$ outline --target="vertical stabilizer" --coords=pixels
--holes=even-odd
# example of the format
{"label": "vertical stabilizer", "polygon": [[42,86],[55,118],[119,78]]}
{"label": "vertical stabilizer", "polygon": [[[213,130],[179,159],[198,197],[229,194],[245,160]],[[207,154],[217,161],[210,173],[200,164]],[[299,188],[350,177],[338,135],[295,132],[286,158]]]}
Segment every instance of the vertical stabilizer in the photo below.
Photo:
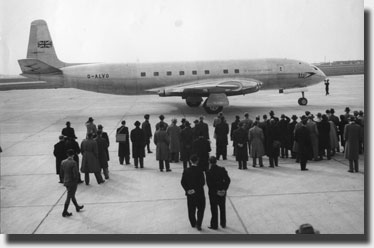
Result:
{"label": "vertical stabilizer", "polygon": [[36,20],[31,23],[29,41],[27,54],[27,58],[33,59],[37,59],[43,62],[56,68],[60,68],[65,66],[65,63],[59,60],[57,57],[51,37],[48,28],[47,23],[43,20]]}

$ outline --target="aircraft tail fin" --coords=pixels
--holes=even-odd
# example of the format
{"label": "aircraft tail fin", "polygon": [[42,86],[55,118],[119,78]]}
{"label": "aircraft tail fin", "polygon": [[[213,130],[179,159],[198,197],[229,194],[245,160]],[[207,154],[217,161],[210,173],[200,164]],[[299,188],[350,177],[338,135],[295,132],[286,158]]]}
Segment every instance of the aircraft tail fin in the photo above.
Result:
{"label": "aircraft tail fin", "polygon": [[48,28],[47,23],[43,20],[36,20],[31,23],[29,41],[27,53],[27,59],[36,59],[41,61],[51,66],[56,68],[60,68],[66,66],[66,64],[58,59],[54,47]]}

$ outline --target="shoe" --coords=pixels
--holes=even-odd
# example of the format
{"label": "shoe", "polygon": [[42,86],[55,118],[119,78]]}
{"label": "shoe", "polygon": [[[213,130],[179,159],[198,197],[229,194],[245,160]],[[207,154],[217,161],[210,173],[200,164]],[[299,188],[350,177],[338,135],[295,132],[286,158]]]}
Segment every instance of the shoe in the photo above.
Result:
{"label": "shoe", "polygon": [[257,166],[255,165],[251,166],[255,168]]}
{"label": "shoe", "polygon": [[106,177],[105,178],[105,179],[109,179],[109,176],[108,176]]}
{"label": "shoe", "polygon": [[269,167],[273,168],[275,167],[271,165]]}
{"label": "shoe", "polygon": [[144,166],[140,166],[140,168],[144,168]]}
{"label": "shoe", "polygon": [[100,181],[102,182],[98,182],[98,184],[101,184],[105,182],[105,180]]}
{"label": "shoe", "polygon": [[221,224],[222,229],[223,228],[227,228],[226,227],[225,223],[224,225]]}
{"label": "shoe", "polygon": [[217,230],[219,228],[217,227],[208,226],[209,229]]}
{"label": "shoe", "polygon": [[304,169],[300,169],[303,171],[307,171],[309,169],[306,168]]}
{"label": "shoe", "polygon": [[63,181],[59,181],[59,183],[65,183]]}
{"label": "shoe", "polygon": [[152,151],[148,151],[148,153],[154,153]]}
{"label": "shoe", "polygon": [[63,217],[67,217],[72,216],[72,213],[67,212],[63,212],[62,215]]}
{"label": "shoe", "polygon": [[160,169],[160,172],[163,172],[163,169]]}
{"label": "shoe", "polygon": [[353,170],[348,170],[348,172],[353,173]]}
{"label": "shoe", "polygon": [[360,172],[357,170],[355,170],[355,172]]}
{"label": "shoe", "polygon": [[196,227],[196,224],[191,224],[191,227],[194,228]]}
{"label": "shoe", "polygon": [[135,166],[136,169],[139,167]]}
{"label": "shoe", "polygon": [[202,230],[201,226],[197,226],[197,230],[201,231]]}
{"label": "shoe", "polygon": [[78,180],[78,184],[80,184],[84,182],[85,181],[80,180],[79,182]]}
{"label": "shoe", "polygon": [[126,165],[130,165],[130,163],[126,163]]}
{"label": "shoe", "polygon": [[166,172],[171,172],[172,170],[171,169],[167,169]]}
{"label": "shoe", "polygon": [[77,206],[76,208],[76,212],[80,212],[80,210],[84,208],[84,205],[80,206]]}
{"label": "shoe", "polygon": [[264,165],[260,165],[260,167],[264,167]]}

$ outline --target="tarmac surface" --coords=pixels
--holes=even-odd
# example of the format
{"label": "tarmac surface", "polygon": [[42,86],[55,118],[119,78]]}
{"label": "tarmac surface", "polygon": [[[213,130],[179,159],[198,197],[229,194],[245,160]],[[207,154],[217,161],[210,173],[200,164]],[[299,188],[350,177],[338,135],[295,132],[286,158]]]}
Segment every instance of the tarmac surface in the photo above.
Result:
{"label": "tarmac surface", "polygon": [[[215,115],[209,115],[201,108],[189,108],[180,97],[161,98],[157,96],[121,96],[102,94],[74,89],[36,89],[0,91],[0,144],[3,151],[0,155],[1,233],[8,234],[250,234],[293,234],[300,224],[310,223],[323,234],[365,234],[365,169],[364,156],[360,155],[360,173],[348,173],[348,162],[342,153],[337,153],[332,159],[308,163],[309,171],[302,171],[293,159],[279,159],[279,167],[269,168],[268,158],[264,157],[265,168],[253,168],[251,158],[246,171],[238,170],[236,161],[232,154],[231,141],[228,147],[228,160],[217,163],[227,169],[231,180],[226,204],[227,212],[227,227],[216,230],[208,229],[211,215],[208,194],[205,186],[206,206],[202,232],[191,227],[188,220],[186,198],[180,183],[183,167],[181,162],[171,164],[172,172],[160,172],[155,157],[155,144],[151,144],[153,154],[146,154],[144,169],[135,169],[131,158],[131,165],[120,165],[117,156],[118,146],[115,142],[115,131],[125,119],[129,130],[133,129],[135,120],[143,121],[143,114],[151,114],[152,132],[160,114],[165,114],[168,124],[174,116],[179,121],[183,116],[191,122],[204,114],[209,125],[212,149],[211,155],[215,155],[215,144],[212,123]],[[53,148],[66,121],[71,122],[80,143],[85,135],[86,129],[84,124],[91,115],[96,125],[101,124],[110,137],[110,159],[109,163],[110,179],[100,186],[90,173],[90,185],[80,184],[76,196],[78,203],[84,205],[84,209],[77,214],[72,203],[68,210],[74,214],[67,219],[61,216],[66,195],[65,187],[58,183],[58,177],[55,173],[55,159],[53,155]],[[272,109],[278,117],[283,113],[289,116],[293,114],[300,116],[307,110],[315,114],[334,107],[337,115],[343,114],[347,105],[353,110],[364,110],[364,75],[330,77],[330,95],[326,96],[323,83],[310,87],[306,95],[309,101],[308,106],[298,106],[297,101],[301,93],[282,95],[275,91],[261,91],[250,95],[229,97],[230,106],[224,109],[224,114],[230,125],[237,114],[242,117],[247,111],[252,119],[257,115],[268,114]]]}

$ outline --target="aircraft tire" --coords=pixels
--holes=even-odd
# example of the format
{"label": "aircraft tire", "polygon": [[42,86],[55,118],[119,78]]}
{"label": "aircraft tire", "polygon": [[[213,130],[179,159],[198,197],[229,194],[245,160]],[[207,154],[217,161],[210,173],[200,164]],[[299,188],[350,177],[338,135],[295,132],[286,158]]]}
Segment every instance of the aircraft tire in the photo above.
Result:
{"label": "aircraft tire", "polygon": [[302,97],[303,98],[299,98],[298,100],[298,104],[302,106],[303,106],[307,105],[308,101],[307,99]]}
{"label": "aircraft tire", "polygon": [[201,101],[199,102],[194,102],[186,101],[186,104],[190,107],[197,107],[201,105]]}
{"label": "aircraft tire", "polygon": [[223,108],[223,106],[216,106],[210,107],[204,106],[205,111],[209,114],[217,114],[221,112],[222,112]]}

